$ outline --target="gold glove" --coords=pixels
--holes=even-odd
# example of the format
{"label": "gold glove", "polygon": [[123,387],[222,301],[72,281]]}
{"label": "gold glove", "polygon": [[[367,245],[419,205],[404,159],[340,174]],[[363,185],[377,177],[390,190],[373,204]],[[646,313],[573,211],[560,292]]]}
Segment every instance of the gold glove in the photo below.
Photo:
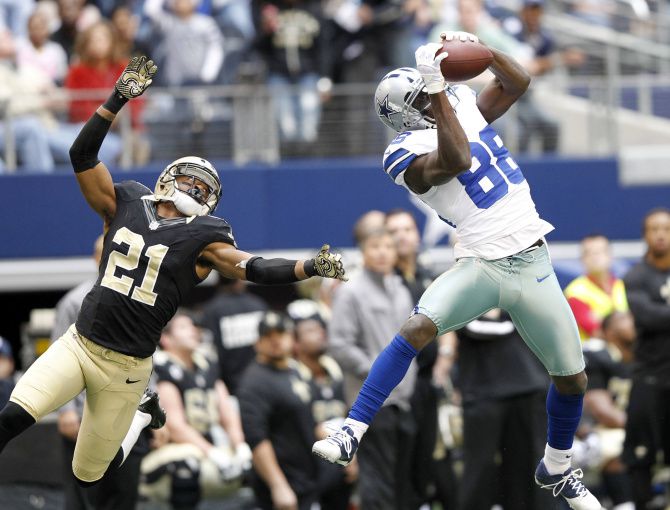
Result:
{"label": "gold glove", "polygon": [[121,95],[127,99],[135,98],[141,95],[151,85],[153,77],[157,71],[157,67],[152,60],[147,60],[145,56],[133,57],[115,84],[116,89]]}
{"label": "gold glove", "polygon": [[345,275],[345,269],[341,260],[341,254],[334,254],[329,251],[331,247],[327,244],[324,244],[320,251],[314,259],[314,269],[319,276],[326,278],[335,278],[346,282],[348,279]]}

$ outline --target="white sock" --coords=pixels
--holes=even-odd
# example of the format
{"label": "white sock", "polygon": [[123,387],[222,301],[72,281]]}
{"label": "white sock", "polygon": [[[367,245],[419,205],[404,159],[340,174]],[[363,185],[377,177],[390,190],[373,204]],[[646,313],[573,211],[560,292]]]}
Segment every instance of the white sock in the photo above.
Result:
{"label": "white sock", "polygon": [[122,442],[121,447],[123,454],[123,460],[121,464],[125,461],[131,450],[138,439],[140,434],[145,427],[148,426],[151,421],[151,415],[137,410],[135,413],[133,420],[127,433]]}
{"label": "white sock", "polygon": [[369,425],[359,421],[350,418],[346,418],[344,422],[343,426],[349,426],[354,431],[354,435],[359,442],[362,437],[368,429]]}
{"label": "white sock", "polygon": [[555,449],[547,444],[545,448],[545,453],[543,459],[548,472],[552,475],[562,474],[571,467],[572,449],[564,450]]}

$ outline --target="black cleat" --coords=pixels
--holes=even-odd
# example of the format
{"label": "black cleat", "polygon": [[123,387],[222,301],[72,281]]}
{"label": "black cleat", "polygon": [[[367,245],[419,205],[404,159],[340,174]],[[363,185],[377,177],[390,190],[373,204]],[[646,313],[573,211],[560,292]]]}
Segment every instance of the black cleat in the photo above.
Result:
{"label": "black cleat", "polygon": [[158,394],[155,392],[147,389],[141,399],[138,410],[151,416],[151,421],[148,426],[152,429],[158,429],[164,426],[166,421],[166,411],[160,407]]}

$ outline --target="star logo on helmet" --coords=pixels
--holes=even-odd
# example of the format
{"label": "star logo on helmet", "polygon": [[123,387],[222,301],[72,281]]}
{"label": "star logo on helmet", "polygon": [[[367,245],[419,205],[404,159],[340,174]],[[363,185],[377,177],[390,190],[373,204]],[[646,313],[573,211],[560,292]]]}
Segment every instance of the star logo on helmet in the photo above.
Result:
{"label": "star logo on helmet", "polygon": [[390,115],[400,113],[396,111],[389,107],[388,100],[388,94],[382,102],[377,101],[378,109],[378,114],[380,117],[384,117],[391,121]]}

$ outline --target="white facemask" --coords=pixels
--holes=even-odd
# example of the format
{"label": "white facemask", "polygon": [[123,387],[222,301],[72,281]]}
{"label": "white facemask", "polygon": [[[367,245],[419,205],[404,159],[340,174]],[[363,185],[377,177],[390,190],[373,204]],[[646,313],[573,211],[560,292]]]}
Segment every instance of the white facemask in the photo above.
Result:
{"label": "white facemask", "polygon": [[173,195],[172,200],[174,204],[178,211],[187,216],[202,215],[204,206],[199,203],[194,199],[186,194],[182,192],[177,190]]}

